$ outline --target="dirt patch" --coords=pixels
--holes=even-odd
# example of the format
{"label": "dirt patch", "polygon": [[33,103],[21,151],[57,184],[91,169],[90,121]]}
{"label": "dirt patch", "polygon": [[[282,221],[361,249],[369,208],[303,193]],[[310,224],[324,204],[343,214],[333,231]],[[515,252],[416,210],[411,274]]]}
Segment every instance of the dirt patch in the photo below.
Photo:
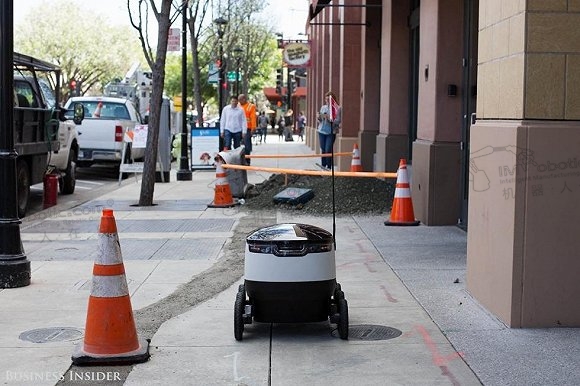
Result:
{"label": "dirt patch", "polygon": [[[308,176],[275,174],[265,181],[250,187],[245,198],[245,208],[254,210],[263,209],[300,211],[307,214],[322,215],[332,214],[333,206],[332,194],[333,190],[333,178],[326,176]],[[334,202],[337,215],[344,214],[348,215],[357,214],[387,214],[392,205],[394,190],[394,181],[375,178],[357,177],[334,177]],[[274,196],[289,187],[296,188],[313,189],[314,197],[304,204],[283,204],[274,202]]]}

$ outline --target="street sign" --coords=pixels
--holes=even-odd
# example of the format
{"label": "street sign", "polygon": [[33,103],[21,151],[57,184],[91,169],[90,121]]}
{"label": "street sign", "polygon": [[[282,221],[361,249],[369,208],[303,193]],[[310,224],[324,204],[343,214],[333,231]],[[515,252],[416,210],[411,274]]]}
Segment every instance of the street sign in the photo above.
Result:
{"label": "street sign", "polygon": [[[231,82],[232,82],[236,81],[236,73],[235,71],[231,71],[227,73],[227,80]],[[241,74],[238,74],[238,78],[237,80],[240,81],[241,79]]]}
{"label": "street sign", "polygon": [[219,66],[215,63],[211,63],[209,64],[208,75],[208,83],[215,84],[219,83]]}
{"label": "street sign", "polygon": [[170,28],[168,34],[168,42],[167,51],[180,51],[181,49],[181,32],[180,28]]}
{"label": "street sign", "polygon": [[178,112],[182,111],[182,96],[180,95],[176,96],[174,96],[173,100],[174,106],[174,110]]}

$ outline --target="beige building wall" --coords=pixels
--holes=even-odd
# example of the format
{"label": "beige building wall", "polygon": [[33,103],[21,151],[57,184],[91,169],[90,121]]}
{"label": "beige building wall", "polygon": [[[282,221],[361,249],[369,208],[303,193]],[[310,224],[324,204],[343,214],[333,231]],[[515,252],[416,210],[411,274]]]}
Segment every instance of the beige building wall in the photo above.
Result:
{"label": "beige building wall", "polygon": [[470,175],[467,288],[480,302],[510,327],[525,327],[580,326],[580,308],[578,304],[580,289],[578,252],[580,245],[576,224],[580,222],[580,130],[580,30],[580,2],[556,0],[488,0],[480,2],[479,56],[477,122],[472,128],[470,147],[471,158]]}

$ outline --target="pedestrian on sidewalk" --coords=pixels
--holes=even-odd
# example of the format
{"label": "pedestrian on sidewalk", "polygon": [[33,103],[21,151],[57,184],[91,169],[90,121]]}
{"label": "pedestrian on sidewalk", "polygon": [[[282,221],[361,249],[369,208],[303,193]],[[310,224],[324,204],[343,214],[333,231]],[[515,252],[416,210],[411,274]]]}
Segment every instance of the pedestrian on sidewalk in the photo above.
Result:
{"label": "pedestrian on sidewalk", "polygon": [[[249,102],[245,94],[240,94],[238,97],[239,103],[244,112],[246,118],[247,126],[247,134],[244,139],[245,151],[245,155],[250,155],[252,151],[252,138],[255,133],[257,125],[256,107],[253,103]],[[249,166],[250,162],[250,159],[246,159],[246,162]]]}
{"label": "pedestrian on sidewalk", "polygon": [[279,138],[279,142],[283,140],[284,136],[285,126],[285,120],[283,116],[281,116],[278,122],[278,128],[277,130]]}
{"label": "pedestrian on sidewalk", "polygon": [[224,137],[224,147],[228,149],[232,149],[232,140],[234,149],[239,147],[242,141],[247,135],[247,123],[244,111],[238,104],[238,99],[236,96],[232,96],[230,100],[230,104],[224,107],[220,119],[220,134],[223,139]]}
{"label": "pedestrian on sidewalk", "polygon": [[305,128],[306,120],[306,118],[303,111],[300,111],[297,120],[297,127],[299,139],[302,141],[304,141],[304,136],[303,138]]}
{"label": "pedestrian on sidewalk", "polygon": [[293,111],[292,109],[289,109],[285,115],[284,117],[285,127],[284,133],[284,138],[286,142],[290,142],[293,141],[293,121],[292,117]]}
{"label": "pedestrian on sidewalk", "polygon": [[[333,92],[330,91],[325,94],[325,103],[321,106],[318,117],[318,126],[317,131],[319,135],[320,148],[322,153],[331,153],[335,139],[340,127],[342,115],[341,108],[338,104],[338,100]],[[333,161],[332,157],[321,157],[321,166],[325,169],[330,170],[333,166]]]}
{"label": "pedestrian on sidewalk", "polygon": [[264,114],[266,113],[262,111],[258,119],[258,126],[259,142],[262,143],[262,140],[265,144],[266,142],[267,130],[269,121],[268,117]]}

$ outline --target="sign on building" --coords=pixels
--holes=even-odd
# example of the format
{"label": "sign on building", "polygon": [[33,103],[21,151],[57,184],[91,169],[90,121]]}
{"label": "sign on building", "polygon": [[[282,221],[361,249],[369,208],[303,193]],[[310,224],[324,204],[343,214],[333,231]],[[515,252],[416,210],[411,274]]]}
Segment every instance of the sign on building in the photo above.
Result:
{"label": "sign on building", "polygon": [[311,48],[309,42],[291,42],[284,45],[283,54],[283,59],[288,67],[310,67],[311,56]]}
{"label": "sign on building", "polygon": [[180,51],[181,49],[181,32],[180,28],[170,28],[168,34],[168,42],[167,51]]}
{"label": "sign on building", "polygon": [[209,65],[208,72],[208,83],[215,84],[219,83],[219,66],[215,63],[211,62]]}

